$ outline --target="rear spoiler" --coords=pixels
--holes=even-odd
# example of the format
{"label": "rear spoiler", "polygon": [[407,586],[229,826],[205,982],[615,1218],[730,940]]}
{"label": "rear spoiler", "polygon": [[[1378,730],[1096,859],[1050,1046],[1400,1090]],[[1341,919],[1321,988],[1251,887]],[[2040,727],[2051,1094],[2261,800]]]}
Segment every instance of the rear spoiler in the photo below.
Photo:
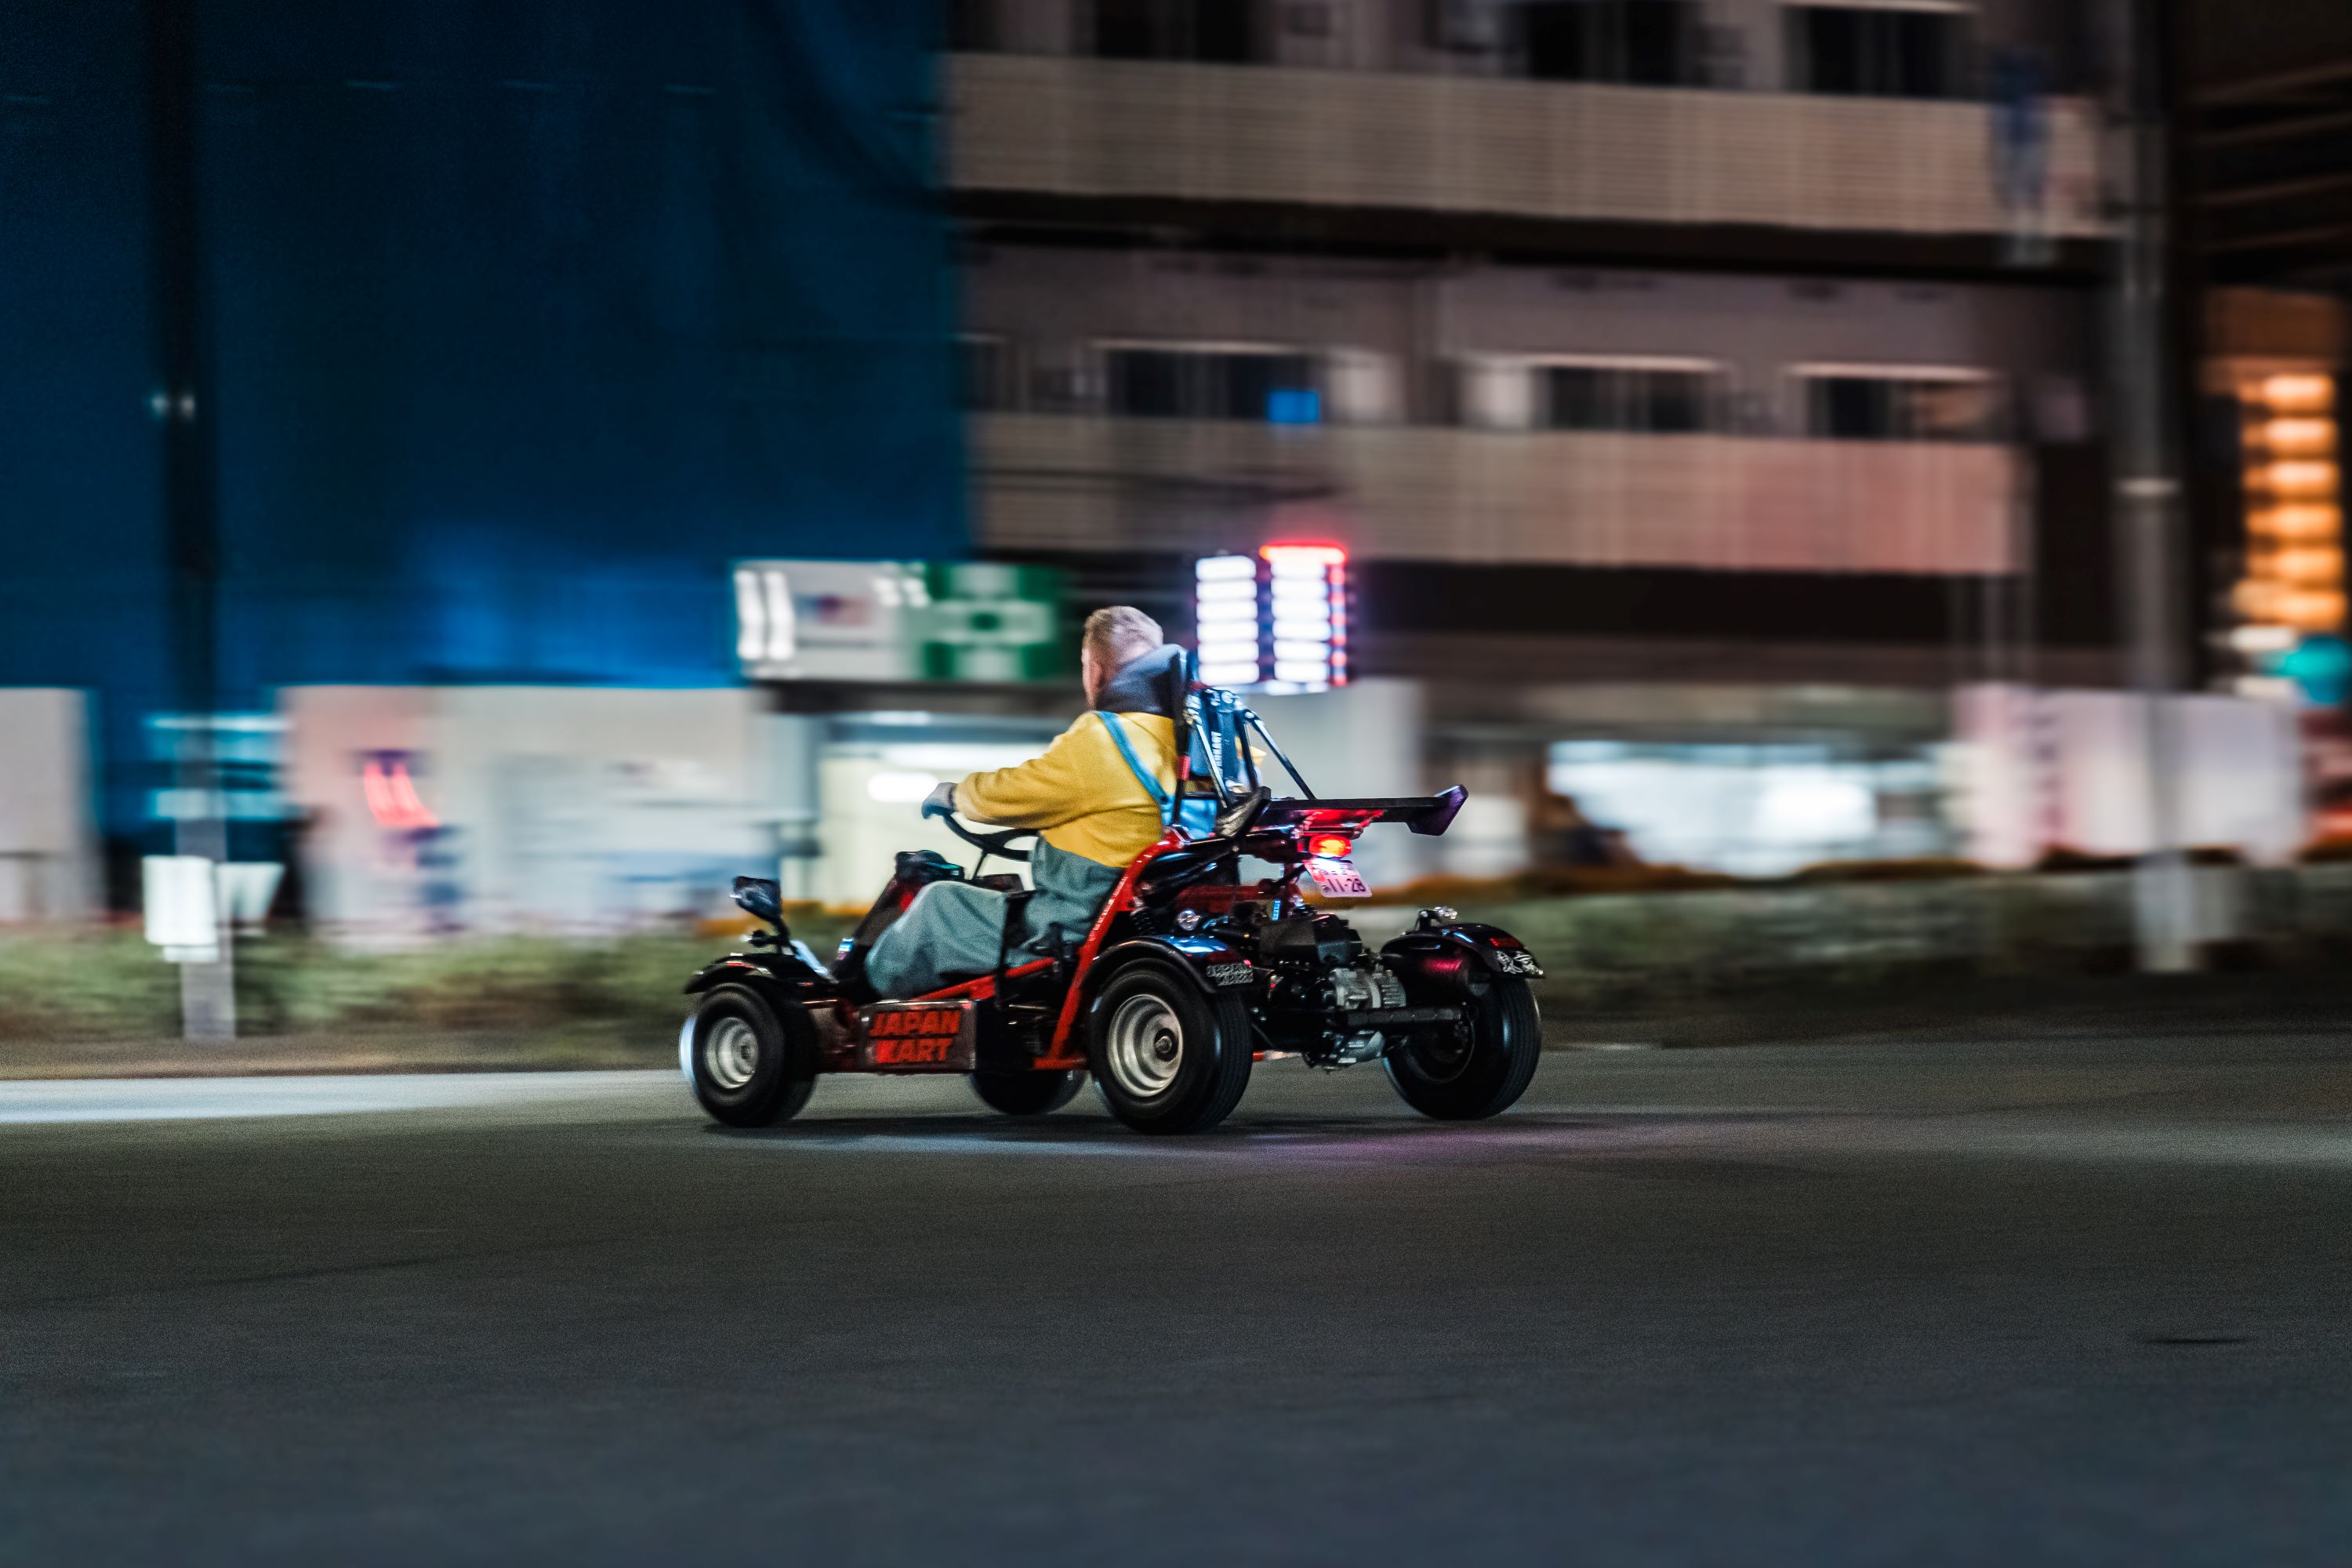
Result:
{"label": "rear spoiler", "polygon": [[1255,830],[1276,827],[1351,829],[1383,821],[1403,823],[1414,835],[1443,836],[1466,799],[1466,791],[1457,784],[1432,797],[1394,797],[1282,799],[1272,800],[1255,815],[1251,826]]}

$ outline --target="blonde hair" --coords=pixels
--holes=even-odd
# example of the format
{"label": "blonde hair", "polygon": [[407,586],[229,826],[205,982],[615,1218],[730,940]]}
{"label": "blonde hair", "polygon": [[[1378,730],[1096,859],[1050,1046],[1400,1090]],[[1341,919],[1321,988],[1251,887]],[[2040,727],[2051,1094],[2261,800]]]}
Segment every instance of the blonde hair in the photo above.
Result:
{"label": "blonde hair", "polygon": [[1140,611],[1128,605],[1113,605],[1096,610],[1086,619],[1082,634],[1081,649],[1092,652],[1107,675],[1162,644],[1163,638],[1161,626]]}

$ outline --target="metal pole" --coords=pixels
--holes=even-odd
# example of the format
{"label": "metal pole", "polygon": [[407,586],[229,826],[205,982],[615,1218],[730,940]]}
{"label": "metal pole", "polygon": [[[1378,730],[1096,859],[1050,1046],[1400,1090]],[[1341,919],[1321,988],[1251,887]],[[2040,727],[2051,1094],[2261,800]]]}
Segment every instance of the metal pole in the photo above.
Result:
{"label": "metal pole", "polygon": [[227,859],[226,828],[212,724],[217,703],[216,637],[219,539],[203,329],[194,0],[148,0],[150,172],[160,380],[152,405],[163,426],[163,487],[169,564],[173,638],[184,727],[175,731],[175,852],[205,859],[215,868],[216,962],[181,964],[184,1034],[193,1041],[233,1038],[236,1024],[229,919],[220,902],[217,868]]}
{"label": "metal pole", "polygon": [[2181,973],[2196,966],[2191,928],[2191,886],[2179,833],[2179,655],[2184,619],[2179,466],[2168,414],[2166,274],[2168,173],[2161,0],[2114,0],[2116,82],[2110,106],[2110,142],[2119,228],[2110,332],[2116,543],[2122,623],[2129,637],[2131,680],[2141,700],[2150,845],[2135,868],[2134,887],[2136,938],[2140,968],[2154,973]]}

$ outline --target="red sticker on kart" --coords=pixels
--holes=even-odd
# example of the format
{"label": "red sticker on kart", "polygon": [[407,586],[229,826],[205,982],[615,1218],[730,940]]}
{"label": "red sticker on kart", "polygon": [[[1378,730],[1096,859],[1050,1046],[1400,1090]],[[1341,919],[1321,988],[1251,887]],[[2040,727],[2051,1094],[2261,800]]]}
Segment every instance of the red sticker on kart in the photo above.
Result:
{"label": "red sticker on kart", "polygon": [[972,1005],[968,1002],[929,1004],[879,1004],[860,1014],[861,1039],[856,1053],[856,1067],[863,1070],[917,1070],[971,1071],[973,1064]]}
{"label": "red sticker on kart", "polygon": [[1367,898],[1371,890],[1357,868],[1349,861],[1318,858],[1307,860],[1307,868],[1317,887],[1327,898]]}

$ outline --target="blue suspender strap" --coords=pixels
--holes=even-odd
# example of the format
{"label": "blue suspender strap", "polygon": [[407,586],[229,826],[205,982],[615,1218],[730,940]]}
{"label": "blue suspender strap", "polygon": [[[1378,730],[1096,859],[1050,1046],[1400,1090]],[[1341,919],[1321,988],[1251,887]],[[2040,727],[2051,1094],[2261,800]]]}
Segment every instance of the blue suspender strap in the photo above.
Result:
{"label": "blue suspender strap", "polygon": [[1097,710],[1096,714],[1110,736],[1126,763],[1159,809],[1163,824],[1170,820],[1171,813],[1171,796],[1140,763],[1121,724],[1110,713]]}

